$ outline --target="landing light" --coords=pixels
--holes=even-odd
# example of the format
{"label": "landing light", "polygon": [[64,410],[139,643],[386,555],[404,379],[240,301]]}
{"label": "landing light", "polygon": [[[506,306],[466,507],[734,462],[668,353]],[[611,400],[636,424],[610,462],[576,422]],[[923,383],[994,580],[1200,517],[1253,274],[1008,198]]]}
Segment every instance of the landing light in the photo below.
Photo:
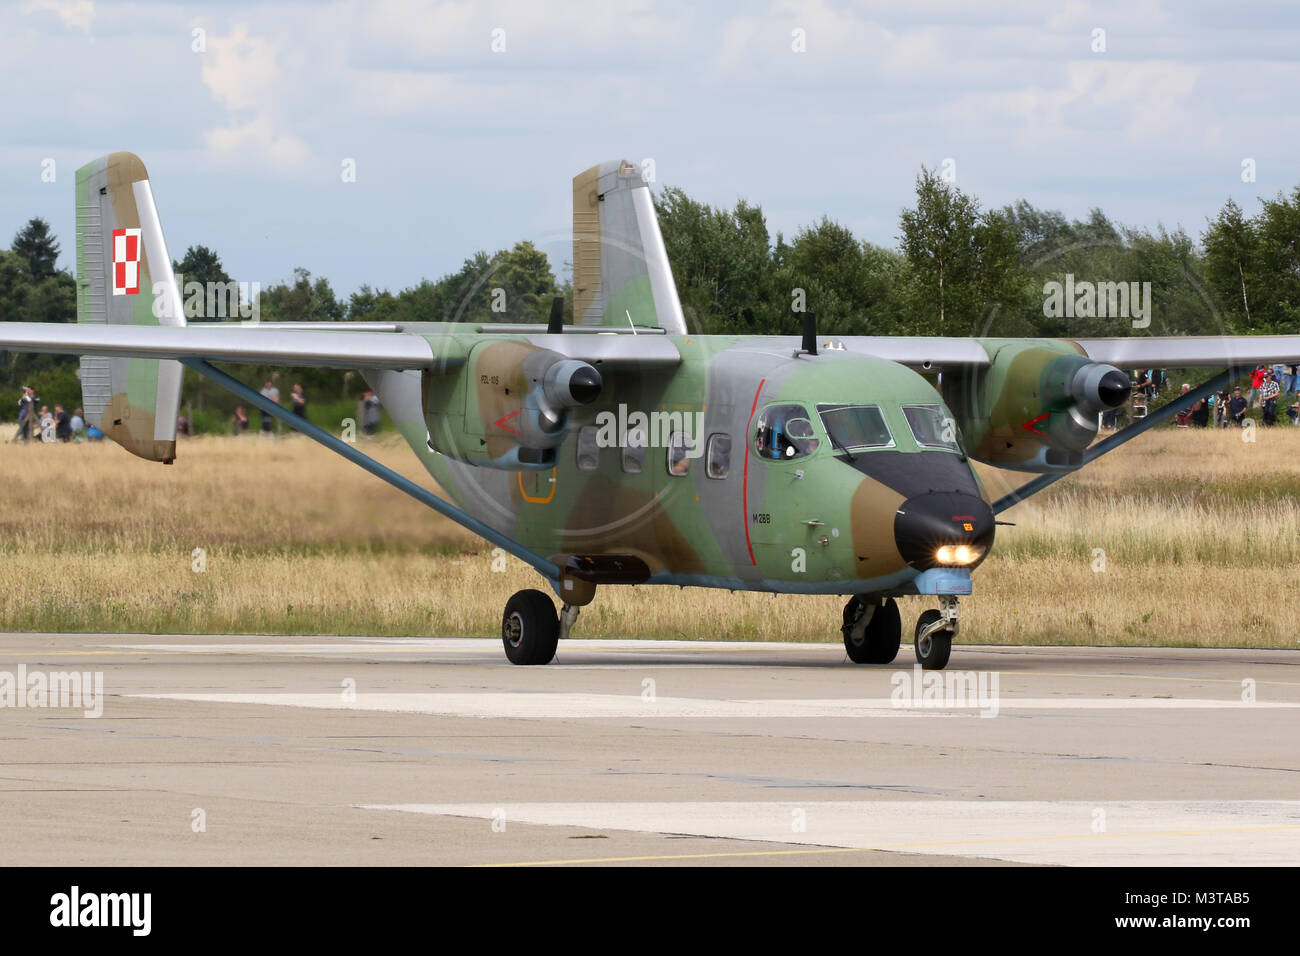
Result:
{"label": "landing light", "polygon": [[938,548],[935,555],[936,562],[941,565],[947,565],[964,566],[973,563],[980,555],[980,549],[964,545],[950,546],[946,545]]}

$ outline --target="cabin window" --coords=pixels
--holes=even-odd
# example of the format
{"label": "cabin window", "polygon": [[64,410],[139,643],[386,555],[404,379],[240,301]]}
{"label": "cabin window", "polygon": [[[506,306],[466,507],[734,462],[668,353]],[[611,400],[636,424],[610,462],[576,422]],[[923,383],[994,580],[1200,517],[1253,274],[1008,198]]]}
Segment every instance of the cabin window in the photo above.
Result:
{"label": "cabin window", "polygon": [[808,412],[802,405],[784,404],[770,406],[762,411],[756,423],[753,436],[754,448],[759,457],[771,461],[788,461],[808,456],[815,452],[819,446]]}
{"label": "cabin window", "polygon": [[955,422],[945,414],[939,405],[903,405],[902,409],[918,445],[942,448],[958,451],[958,447]]}
{"label": "cabin window", "polygon": [[579,471],[588,472],[596,470],[599,464],[598,428],[594,426],[583,426],[578,432],[576,446],[576,464]]}
{"label": "cabin window", "polygon": [[725,479],[729,473],[731,450],[731,438],[729,434],[721,433],[715,433],[710,436],[707,443],[706,464],[706,473],[708,478],[715,479]]}
{"label": "cabin window", "polygon": [[673,476],[687,476],[690,466],[690,458],[688,453],[691,449],[691,439],[684,432],[674,432],[670,435],[667,450],[667,463],[668,473]]}
{"label": "cabin window", "polygon": [[895,443],[880,408],[874,405],[818,404],[817,409],[832,446],[839,452],[849,452],[856,449],[890,447]]}
{"label": "cabin window", "polygon": [[625,439],[626,443],[620,452],[621,468],[624,473],[631,474],[639,474],[643,472],[648,442],[645,431],[640,428],[635,428],[628,431]]}

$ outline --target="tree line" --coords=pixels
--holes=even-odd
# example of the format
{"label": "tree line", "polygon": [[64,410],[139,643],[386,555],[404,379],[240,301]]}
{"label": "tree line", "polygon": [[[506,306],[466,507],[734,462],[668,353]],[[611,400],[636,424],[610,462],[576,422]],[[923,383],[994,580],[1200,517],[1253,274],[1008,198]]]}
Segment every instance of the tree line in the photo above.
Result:
{"label": "tree line", "polygon": [[[700,203],[675,186],[657,190],[654,201],[688,326],[697,333],[795,334],[801,311],[815,311],[823,333],[892,335],[1078,336],[1140,334],[1295,333],[1300,325],[1300,188],[1262,200],[1251,214],[1229,199],[1195,239],[1181,227],[1134,228],[1112,221],[1100,208],[1077,220],[1021,200],[1001,208],[988,208],[938,172],[923,167],[916,178],[914,203],[900,211],[896,248],[873,244],[827,216],[787,236],[770,232],[761,206],[742,200],[729,208]],[[328,279],[298,267],[290,278],[260,292],[262,321],[471,322],[546,322],[553,296],[566,298],[566,321],[572,321],[571,282],[558,279],[546,254],[526,240],[492,254],[477,251],[455,272],[393,292],[365,285],[345,298],[335,293]],[[33,218],[0,253],[0,321],[75,322],[76,292],[72,273],[56,268],[61,247],[45,221]],[[0,395],[13,395],[30,378],[50,400],[77,405],[76,358],[0,353]],[[364,386],[359,377],[328,370],[295,370],[284,375],[329,399],[353,398]],[[172,266],[187,282],[230,283],[218,252],[195,244]],[[186,376],[185,405],[228,413],[234,399]],[[1115,312],[1117,290],[1150,308],[1141,318]],[[244,381],[260,383],[273,369],[232,368]]]}

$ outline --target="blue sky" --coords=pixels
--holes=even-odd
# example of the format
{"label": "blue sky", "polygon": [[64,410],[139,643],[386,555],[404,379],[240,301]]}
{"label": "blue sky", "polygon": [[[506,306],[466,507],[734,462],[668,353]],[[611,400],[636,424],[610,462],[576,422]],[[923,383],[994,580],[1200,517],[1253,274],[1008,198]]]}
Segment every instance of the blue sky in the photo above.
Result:
{"label": "blue sky", "polygon": [[[455,270],[468,255],[530,238],[549,253],[557,273],[568,258],[571,177],[606,158],[653,159],[656,182],[722,206],[743,198],[763,205],[771,231],[791,233],[826,214],[872,242],[896,246],[899,209],[910,202],[916,172],[952,159],[958,184],[992,207],[1020,198],[1079,217],[1095,206],[1129,225],[1183,225],[1196,236],[1229,195],[1253,212],[1259,199],[1300,184],[1300,13],[1283,3],[1070,2],[779,2],[748,5],[575,0],[554,6],[529,0],[163,4],[67,0],[18,0],[0,9],[0,58],[7,81],[0,152],[0,244],[34,214],[48,218],[63,241],[65,266],[73,253],[73,175],[77,166],[105,152],[128,148],[146,160],[172,255],[197,242],[216,248],[234,278],[270,284],[303,265],[346,294],[364,283],[396,289]],[[356,182],[341,181],[344,161],[355,160]],[[1241,181],[1245,159],[1254,160],[1256,182]],[[41,181],[46,159],[54,159],[55,183]]]}

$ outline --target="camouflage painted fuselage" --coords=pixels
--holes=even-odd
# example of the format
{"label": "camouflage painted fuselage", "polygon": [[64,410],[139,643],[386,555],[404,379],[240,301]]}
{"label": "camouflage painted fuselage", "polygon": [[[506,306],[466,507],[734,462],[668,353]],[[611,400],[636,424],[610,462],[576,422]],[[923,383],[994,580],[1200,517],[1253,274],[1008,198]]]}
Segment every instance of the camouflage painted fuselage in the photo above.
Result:
{"label": "camouflage painted fuselage", "polygon": [[[667,336],[682,358],[674,367],[609,372],[598,401],[571,411],[552,462],[524,470],[466,464],[477,456],[499,462],[523,430],[518,412],[527,383],[508,372],[539,347],[522,337],[452,334],[429,337],[436,355],[451,356],[451,367],[424,377],[421,420],[388,407],[425,466],[458,506],[541,556],[627,555],[645,562],[649,582],[783,592],[858,594],[914,594],[926,563],[900,553],[897,525],[906,502],[939,495],[960,503],[939,519],[953,531],[944,541],[992,543],[993,518],[983,489],[964,453],[919,445],[901,409],[908,405],[944,406],[928,380],[898,363],[832,349],[816,355],[799,354],[771,337]],[[842,450],[831,443],[816,409],[824,404],[875,405],[884,416],[893,440],[888,447]],[[815,431],[811,452],[791,460],[774,460],[755,444],[754,424],[770,406],[803,406]],[[625,420],[633,413],[678,413],[697,442],[694,459],[670,454],[664,434],[640,456],[626,451],[627,438],[608,426],[611,419]]]}

